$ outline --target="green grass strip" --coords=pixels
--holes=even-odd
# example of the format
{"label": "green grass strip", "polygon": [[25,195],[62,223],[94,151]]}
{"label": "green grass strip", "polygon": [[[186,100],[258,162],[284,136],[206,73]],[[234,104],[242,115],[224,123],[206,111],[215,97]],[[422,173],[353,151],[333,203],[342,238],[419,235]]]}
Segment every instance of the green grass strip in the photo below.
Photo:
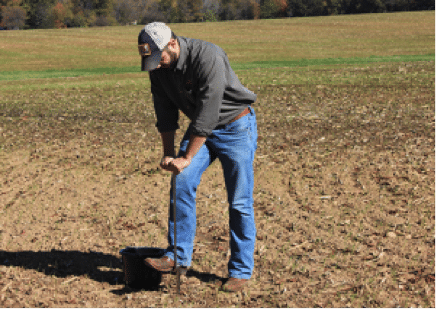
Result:
{"label": "green grass strip", "polygon": [[337,58],[315,59],[303,59],[287,61],[263,61],[247,63],[238,63],[232,64],[232,69],[237,70],[263,68],[286,67],[301,67],[312,66],[335,65],[346,65],[361,64],[383,62],[404,62],[427,61],[435,61],[435,54],[429,54],[427,55],[411,55],[389,56],[374,56],[363,58]]}
{"label": "green grass strip", "polygon": [[[374,56],[363,58],[338,58],[316,59],[304,59],[285,61],[260,61],[245,63],[232,63],[233,70],[242,70],[262,68],[287,67],[303,67],[310,66],[333,65],[352,65],[381,62],[403,62],[426,61],[435,61],[435,54],[430,54],[426,55],[410,55],[388,56]],[[48,78],[68,78],[107,74],[108,75],[117,74],[140,73],[139,65],[134,67],[106,68],[74,69],[68,70],[23,71],[0,72],[0,81],[9,81]]]}
{"label": "green grass strip", "polygon": [[139,65],[138,67],[105,68],[74,69],[64,70],[55,70],[33,71],[20,71],[0,72],[0,81],[25,80],[31,79],[52,78],[64,78],[81,77],[97,75],[111,74],[115,74],[136,73],[140,72]]}

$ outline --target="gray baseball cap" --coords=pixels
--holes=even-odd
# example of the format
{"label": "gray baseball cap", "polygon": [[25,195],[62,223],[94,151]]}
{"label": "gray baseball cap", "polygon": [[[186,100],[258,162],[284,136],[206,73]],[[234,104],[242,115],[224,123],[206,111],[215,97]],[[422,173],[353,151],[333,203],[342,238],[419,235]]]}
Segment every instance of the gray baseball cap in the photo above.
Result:
{"label": "gray baseball cap", "polygon": [[141,56],[141,71],[150,71],[156,69],[160,62],[161,58],[162,52],[165,47],[169,42],[172,36],[171,29],[165,24],[161,22],[154,22],[146,25],[140,32],[138,36],[138,49]]}

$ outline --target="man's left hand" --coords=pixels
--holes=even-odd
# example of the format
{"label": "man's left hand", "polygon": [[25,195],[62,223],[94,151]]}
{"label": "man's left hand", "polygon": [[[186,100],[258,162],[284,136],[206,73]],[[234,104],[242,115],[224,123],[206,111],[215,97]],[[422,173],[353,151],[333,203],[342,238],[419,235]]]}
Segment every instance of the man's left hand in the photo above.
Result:
{"label": "man's left hand", "polygon": [[176,175],[180,174],[183,170],[185,168],[190,165],[191,161],[191,160],[184,157],[178,157],[180,158],[176,158],[169,163],[169,165],[174,167],[173,173]]}

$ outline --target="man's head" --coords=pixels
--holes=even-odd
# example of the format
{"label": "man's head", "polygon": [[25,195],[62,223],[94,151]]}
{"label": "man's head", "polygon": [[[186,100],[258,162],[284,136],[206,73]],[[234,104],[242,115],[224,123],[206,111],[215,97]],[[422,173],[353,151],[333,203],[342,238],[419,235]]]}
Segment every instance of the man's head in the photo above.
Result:
{"label": "man's head", "polygon": [[180,53],[180,50],[177,38],[168,26],[163,23],[155,22],[146,25],[139,34],[138,39],[138,48],[142,59],[141,68],[142,71],[150,71],[159,68],[168,68],[176,63]]}

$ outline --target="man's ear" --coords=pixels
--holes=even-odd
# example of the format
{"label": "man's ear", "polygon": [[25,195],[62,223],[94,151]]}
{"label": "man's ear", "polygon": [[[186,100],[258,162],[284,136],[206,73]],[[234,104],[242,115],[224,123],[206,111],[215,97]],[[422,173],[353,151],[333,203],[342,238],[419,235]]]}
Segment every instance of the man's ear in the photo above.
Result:
{"label": "man's ear", "polygon": [[168,47],[171,51],[176,52],[177,50],[178,43],[176,39],[172,38],[171,38],[168,44]]}

